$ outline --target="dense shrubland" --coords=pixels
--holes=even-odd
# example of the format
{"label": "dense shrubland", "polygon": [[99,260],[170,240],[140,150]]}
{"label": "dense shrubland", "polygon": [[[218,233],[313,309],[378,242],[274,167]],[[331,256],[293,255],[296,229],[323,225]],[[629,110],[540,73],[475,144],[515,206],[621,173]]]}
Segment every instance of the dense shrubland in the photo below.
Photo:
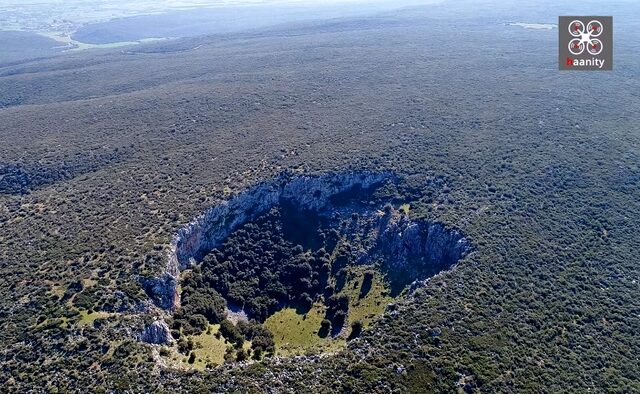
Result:
{"label": "dense shrubland", "polygon": [[[528,7],[492,6],[490,15],[476,1],[464,19],[437,6],[367,21],[321,25],[278,36],[259,34],[241,40],[201,38],[202,49],[174,55],[77,54],[2,68],[0,121],[2,162],[27,172],[40,168],[73,169],[84,152],[128,151],[117,160],[84,167],[25,191],[0,194],[0,343],[0,371],[6,392],[83,392],[90,386],[95,392],[248,391],[372,391],[595,392],[638,392],[640,341],[637,252],[640,247],[638,92],[637,28],[619,35],[615,45],[631,55],[617,58],[616,72],[603,74],[556,73],[557,31],[528,31],[507,24],[519,19],[553,22],[564,10],[553,1]],[[286,170],[304,172],[352,169],[393,170],[406,176],[413,190],[410,215],[439,220],[463,229],[478,248],[452,272],[432,279],[411,301],[392,305],[381,321],[335,356],[276,363],[266,360],[246,366],[223,366],[211,373],[159,369],[151,348],[132,339],[147,300],[136,279],[162,269],[172,234],[193,217],[236,191]],[[217,299],[215,292],[194,296],[192,309],[211,322],[218,309],[202,308],[199,299]],[[639,23],[632,3],[613,6],[629,26]],[[81,315],[90,309],[117,314],[81,326]],[[18,170],[5,183],[19,186],[23,171]]]}

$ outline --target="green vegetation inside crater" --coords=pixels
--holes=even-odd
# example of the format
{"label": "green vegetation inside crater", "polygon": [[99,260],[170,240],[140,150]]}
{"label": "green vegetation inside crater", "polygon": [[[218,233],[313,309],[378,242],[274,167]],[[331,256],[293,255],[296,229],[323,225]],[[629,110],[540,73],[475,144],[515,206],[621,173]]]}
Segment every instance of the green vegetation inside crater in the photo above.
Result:
{"label": "green vegetation inside crater", "polygon": [[[310,212],[295,212],[292,207],[284,206],[273,209],[253,222],[243,225],[229,236],[219,250],[215,249],[205,257],[201,263],[183,273],[181,284],[182,305],[174,315],[171,326],[173,335],[183,341],[193,341],[211,329],[209,324],[221,324],[228,328],[220,332],[225,339],[236,344],[236,350],[231,360],[246,359],[243,340],[252,341],[253,357],[259,359],[261,355],[291,355],[336,350],[349,339],[355,338],[379,316],[393,299],[389,285],[374,261],[368,265],[356,264],[361,236],[346,236],[367,220],[354,213],[346,215],[336,223],[340,232],[328,225],[328,220]],[[225,318],[227,303],[235,310],[240,308],[251,319],[251,323],[265,332],[259,335],[266,341],[257,341],[243,330],[244,322],[236,323],[243,339],[233,339],[237,335],[236,328]],[[215,353],[212,359],[219,360],[228,349],[215,345],[204,345]]]}
{"label": "green vegetation inside crater", "polygon": [[[359,335],[353,332],[352,324],[359,321],[365,328],[372,324],[376,317],[380,316],[387,305],[394,300],[389,295],[390,290],[385,284],[382,275],[377,272],[373,273],[372,268],[363,266],[349,268],[347,282],[338,295],[346,295],[349,299],[348,313],[345,326],[349,327],[340,335],[334,337],[322,331],[327,307],[322,303],[314,303],[310,310],[305,313],[298,313],[295,308],[285,308],[271,315],[264,324],[273,333],[276,344],[277,354],[282,355],[291,355],[304,354],[310,352],[329,352],[339,349],[348,337]],[[369,275],[372,275],[371,285],[367,284]]]}

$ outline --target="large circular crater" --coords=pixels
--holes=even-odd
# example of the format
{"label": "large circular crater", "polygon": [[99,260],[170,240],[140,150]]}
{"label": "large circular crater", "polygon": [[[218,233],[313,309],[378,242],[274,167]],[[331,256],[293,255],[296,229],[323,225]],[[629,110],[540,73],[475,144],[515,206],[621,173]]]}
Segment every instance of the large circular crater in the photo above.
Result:
{"label": "large circular crater", "polygon": [[[452,266],[466,254],[471,247],[460,231],[448,228],[439,222],[410,219],[409,208],[402,196],[402,179],[391,173],[361,171],[310,176],[283,175],[270,182],[261,183],[210,209],[178,232],[173,240],[166,276],[144,283],[160,305],[175,312],[170,323],[172,336],[179,338],[178,349],[189,356],[188,362],[217,364],[225,360],[243,360],[248,357],[259,358],[276,353],[283,355],[307,353],[310,349],[331,350],[365,330],[393,299],[400,296],[411,282],[428,278]],[[208,351],[206,347],[217,347],[217,354]],[[194,347],[194,341],[206,344]]]}

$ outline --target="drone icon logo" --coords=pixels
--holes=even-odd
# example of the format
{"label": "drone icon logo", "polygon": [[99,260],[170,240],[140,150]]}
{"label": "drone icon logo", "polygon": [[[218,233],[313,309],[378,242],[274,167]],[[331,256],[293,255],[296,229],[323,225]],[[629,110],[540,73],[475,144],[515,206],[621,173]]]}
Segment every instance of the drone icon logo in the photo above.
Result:
{"label": "drone icon logo", "polygon": [[586,50],[588,54],[595,56],[599,55],[603,49],[603,43],[598,37],[603,33],[604,29],[603,24],[597,20],[592,20],[585,25],[581,20],[573,20],[568,27],[569,32],[572,37],[577,37],[569,40],[568,48],[571,54],[576,55],[581,55]]}
{"label": "drone icon logo", "polygon": [[560,70],[613,70],[613,16],[590,16],[559,16],[558,23],[558,61]]}

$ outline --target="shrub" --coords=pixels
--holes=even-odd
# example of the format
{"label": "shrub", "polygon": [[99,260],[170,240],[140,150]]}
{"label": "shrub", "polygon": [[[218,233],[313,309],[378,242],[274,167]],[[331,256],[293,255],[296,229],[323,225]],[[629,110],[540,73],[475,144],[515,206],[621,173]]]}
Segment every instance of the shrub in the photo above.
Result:
{"label": "shrub", "polygon": [[351,328],[351,332],[348,338],[349,339],[357,338],[361,335],[363,328],[363,324],[361,321],[357,320],[358,321],[353,322]]}
{"label": "shrub", "polygon": [[227,319],[222,321],[219,332],[230,342],[234,344],[238,348],[242,346],[244,341],[244,338],[242,334],[238,329],[232,322]]}

